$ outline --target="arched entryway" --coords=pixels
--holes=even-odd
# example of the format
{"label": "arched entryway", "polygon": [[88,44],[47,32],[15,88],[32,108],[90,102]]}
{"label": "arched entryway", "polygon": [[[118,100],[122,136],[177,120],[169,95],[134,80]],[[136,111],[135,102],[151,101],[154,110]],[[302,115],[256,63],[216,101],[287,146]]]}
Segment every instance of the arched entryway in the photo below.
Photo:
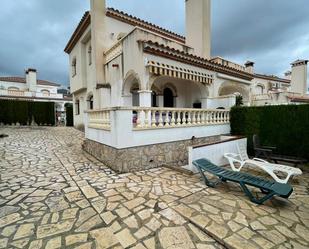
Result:
{"label": "arched entryway", "polygon": [[124,81],[122,92],[123,102],[124,106],[138,106],[140,105],[139,94],[140,90],[141,90],[139,77],[138,76],[135,72],[131,71],[129,71]]}
{"label": "arched entryway", "polygon": [[132,106],[139,106],[139,89],[140,91],[138,83],[134,83],[132,87],[131,88],[130,92],[132,95]]}
{"label": "arched entryway", "polygon": [[164,100],[164,107],[174,107],[174,96],[173,91],[169,88],[165,88],[163,92]]}
{"label": "arched entryway", "polygon": [[220,87],[218,93],[219,96],[236,95],[241,95],[243,99],[243,101],[245,105],[249,104],[249,92],[250,90],[248,86],[234,82],[226,81]]}

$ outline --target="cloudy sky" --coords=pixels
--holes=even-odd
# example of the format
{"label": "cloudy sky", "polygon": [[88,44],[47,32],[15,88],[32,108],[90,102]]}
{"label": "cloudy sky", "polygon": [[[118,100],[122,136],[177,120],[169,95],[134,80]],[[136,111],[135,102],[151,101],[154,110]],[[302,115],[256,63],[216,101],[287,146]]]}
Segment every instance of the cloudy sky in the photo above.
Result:
{"label": "cloudy sky", "polygon": [[[243,64],[248,59],[256,62],[256,72],[281,75],[290,67],[290,63],[299,58],[309,59],[309,0],[212,0],[212,56],[218,55]],[[0,76],[15,75],[23,75],[23,70],[28,67],[38,68],[39,78],[57,82],[68,85],[68,56],[62,51],[84,12],[89,9],[89,0],[1,0],[0,17]],[[184,0],[107,0],[108,6],[119,9],[181,34],[185,34]]]}

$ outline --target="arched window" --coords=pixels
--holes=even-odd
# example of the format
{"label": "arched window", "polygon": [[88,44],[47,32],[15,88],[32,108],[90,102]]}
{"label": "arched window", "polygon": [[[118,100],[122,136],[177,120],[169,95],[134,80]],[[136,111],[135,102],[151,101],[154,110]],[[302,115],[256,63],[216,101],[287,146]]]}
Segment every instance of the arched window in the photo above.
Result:
{"label": "arched window", "polygon": [[262,94],[263,94],[264,87],[261,85],[257,85],[256,88],[256,94],[259,94],[257,95]]}
{"label": "arched window", "polygon": [[19,91],[19,88],[17,87],[9,87],[8,90],[11,91]]}
{"label": "arched window", "polygon": [[88,108],[89,110],[93,110],[94,106],[93,95],[90,95],[88,98],[87,103],[88,101]]}
{"label": "arched window", "polygon": [[92,63],[92,49],[91,44],[88,48],[88,64],[91,65]]}
{"label": "arched window", "polygon": [[80,102],[81,101],[77,100],[75,102],[75,114],[78,115],[80,114]]}
{"label": "arched window", "polygon": [[76,67],[77,61],[76,63],[76,58],[74,57],[72,61],[72,65],[71,63],[72,69],[72,77],[74,77],[75,76],[77,72]]}
{"label": "arched window", "polygon": [[45,96],[49,96],[50,95],[50,91],[45,89],[41,90],[41,93]]}

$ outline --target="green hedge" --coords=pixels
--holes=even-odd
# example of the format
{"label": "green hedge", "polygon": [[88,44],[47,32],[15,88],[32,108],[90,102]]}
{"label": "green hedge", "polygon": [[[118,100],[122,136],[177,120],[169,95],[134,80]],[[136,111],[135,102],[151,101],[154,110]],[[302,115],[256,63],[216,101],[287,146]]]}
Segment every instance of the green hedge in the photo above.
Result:
{"label": "green hedge", "polygon": [[231,133],[234,135],[245,135],[248,139],[248,152],[253,156],[253,149],[252,138],[253,134],[258,134],[262,145],[274,146],[278,148],[276,152],[284,155],[297,156],[309,159],[309,105],[283,105],[281,106],[247,107],[234,107],[231,111]]}
{"label": "green hedge", "polygon": [[66,105],[65,103],[66,117],[66,126],[72,126],[74,125],[73,118],[73,105],[69,103],[67,103]]}
{"label": "green hedge", "polygon": [[12,125],[18,123],[21,125],[30,125],[33,121],[39,125],[55,125],[55,106],[53,102],[33,102],[27,101],[5,100],[0,100],[0,123],[7,125]]}

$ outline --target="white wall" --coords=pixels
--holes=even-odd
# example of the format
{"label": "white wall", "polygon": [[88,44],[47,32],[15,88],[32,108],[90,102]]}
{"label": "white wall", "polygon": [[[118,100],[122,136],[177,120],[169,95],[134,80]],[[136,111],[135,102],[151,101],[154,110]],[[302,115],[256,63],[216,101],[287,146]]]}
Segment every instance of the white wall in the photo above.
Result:
{"label": "white wall", "polygon": [[234,106],[235,106],[236,102],[236,96],[234,95],[230,95],[228,96],[224,96],[215,98],[211,98],[207,99],[206,109],[216,109],[222,107],[225,109],[229,109]]}
{"label": "white wall", "polygon": [[47,90],[52,94],[57,94],[57,91],[58,87],[45,85],[37,85],[36,92],[41,92],[43,90]]}
{"label": "white wall", "polygon": [[291,84],[291,88],[292,92],[298,93],[302,95],[306,95],[308,90],[307,77],[307,62],[302,62],[304,63],[293,64],[292,67]]}
{"label": "white wall", "polygon": [[[76,94],[73,95],[73,108],[74,122],[74,126],[76,127],[84,124],[85,120],[85,115],[84,111],[87,110],[86,91]],[[80,102],[80,112],[78,116],[76,113],[76,103],[75,105],[77,98]]]}
{"label": "white wall", "polygon": [[232,137],[223,137],[221,143],[212,144],[210,145],[206,145],[202,147],[188,147],[189,161],[188,159],[189,164],[186,168],[196,173],[198,171],[194,165],[192,163],[193,161],[201,158],[205,158],[209,160],[213,163],[219,166],[223,166],[229,164],[227,159],[225,159],[223,155],[226,153],[234,153],[238,154],[237,144],[240,143],[244,143],[246,148],[247,144],[247,139],[245,138],[238,139],[230,141],[228,140],[234,139],[236,139]]}
{"label": "white wall", "polygon": [[115,148],[124,148],[147,145],[177,141],[191,139],[193,135],[197,138],[226,134],[230,132],[230,126],[229,124],[201,126],[170,128],[137,130],[133,130],[132,115],[132,111],[122,110],[117,110],[115,111],[111,111],[111,132],[103,131],[86,127],[86,138],[90,139],[97,142],[111,146]]}
{"label": "white wall", "polygon": [[[30,89],[28,89],[28,87],[26,83],[11,82],[5,81],[0,81],[0,89],[3,87],[4,90],[7,90],[12,87],[16,88],[21,91],[30,91]],[[41,93],[42,90],[47,90],[52,94],[57,94],[57,89],[59,88],[55,86],[43,85],[38,85],[38,83],[34,89],[32,89],[32,91],[37,93]]]}
{"label": "white wall", "polygon": [[24,91],[28,90],[28,88],[26,84],[24,83],[9,82],[7,81],[0,81],[0,90],[2,87],[6,90],[11,87],[13,87],[17,88],[22,91]]}

